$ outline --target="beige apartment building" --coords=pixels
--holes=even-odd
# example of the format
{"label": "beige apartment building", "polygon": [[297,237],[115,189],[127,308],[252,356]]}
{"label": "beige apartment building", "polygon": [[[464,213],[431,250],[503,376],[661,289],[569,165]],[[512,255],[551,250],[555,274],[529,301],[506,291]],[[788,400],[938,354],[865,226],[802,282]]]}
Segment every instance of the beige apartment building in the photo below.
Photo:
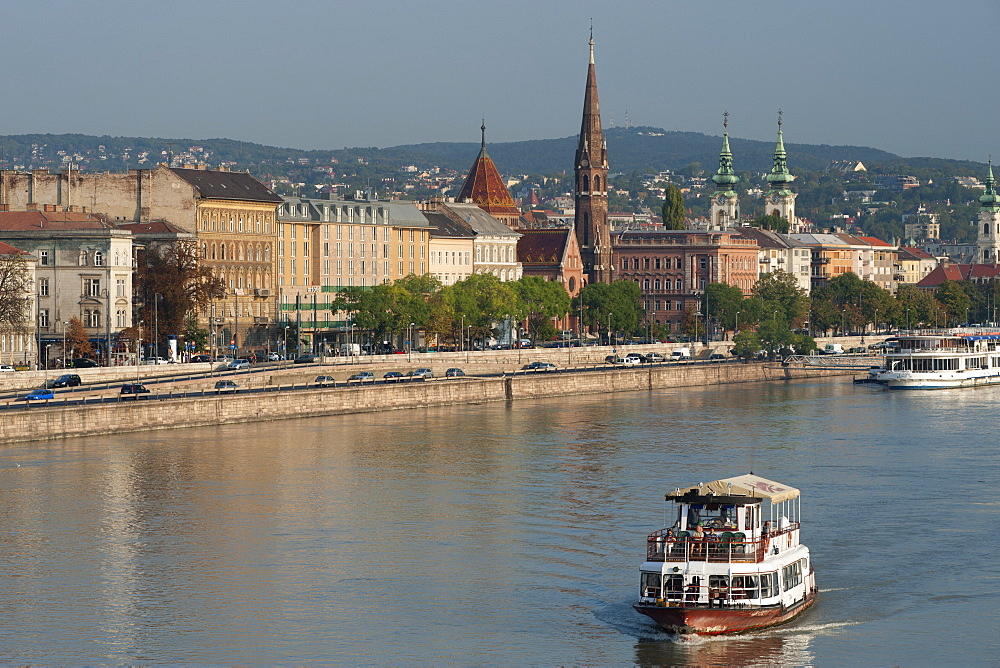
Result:
{"label": "beige apartment building", "polygon": [[153,169],[130,170],[122,173],[82,173],[69,170],[57,173],[41,170],[26,172],[0,170],[0,205],[11,211],[27,211],[53,205],[71,212],[87,211],[102,214],[110,223],[119,225],[164,221],[196,236],[203,262],[226,286],[225,295],[199,313],[199,325],[209,328],[220,341],[233,341],[240,347],[262,344],[274,319],[275,305],[274,282],[275,209],[283,201],[249,174],[203,168],[171,168],[161,164]]}
{"label": "beige apartment building", "polygon": [[297,323],[303,333],[311,333],[320,341],[332,341],[331,337],[348,326],[345,314],[332,311],[331,306],[339,291],[346,287],[371,287],[412,275],[422,275],[429,272],[429,250],[431,226],[413,202],[382,200],[359,194],[353,199],[317,199],[285,197],[277,210],[276,261],[279,323]]}

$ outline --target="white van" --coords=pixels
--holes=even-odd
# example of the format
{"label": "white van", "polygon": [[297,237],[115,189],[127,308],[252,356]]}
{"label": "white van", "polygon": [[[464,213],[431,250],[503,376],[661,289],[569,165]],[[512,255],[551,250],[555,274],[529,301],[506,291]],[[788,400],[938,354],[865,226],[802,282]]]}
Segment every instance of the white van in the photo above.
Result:
{"label": "white van", "polygon": [[670,361],[691,360],[691,352],[689,347],[682,347],[676,349],[671,353],[670,357]]}
{"label": "white van", "polygon": [[844,354],[844,349],[842,344],[836,343],[827,343],[823,350],[823,354],[831,355],[836,354]]}

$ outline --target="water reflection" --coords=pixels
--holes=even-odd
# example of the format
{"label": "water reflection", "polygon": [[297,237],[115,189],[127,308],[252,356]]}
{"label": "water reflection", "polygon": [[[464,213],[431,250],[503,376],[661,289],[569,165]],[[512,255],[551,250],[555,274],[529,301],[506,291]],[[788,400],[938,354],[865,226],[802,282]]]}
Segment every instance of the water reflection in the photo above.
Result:
{"label": "water reflection", "polygon": [[[0,576],[0,661],[22,663],[174,662],[179,663],[319,662],[760,665],[896,661],[905,651],[927,662],[939,650],[932,641],[909,637],[904,651],[889,628],[903,616],[918,628],[937,628],[987,601],[938,601],[919,584],[933,577],[934,556],[958,541],[981,567],[972,585],[980,597],[999,569],[976,532],[997,521],[999,507],[963,503],[997,477],[997,457],[978,444],[991,441],[993,397],[986,391],[938,394],[946,403],[921,396],[874,392],[845,383],[800,382],[682,390],[408,411],[85,439],[8,448],[0,465]],[[735,474],[752,470],[803,488],[806,533],[825,593],[811,618],[758,636],[674,642],[632,610],[646,533],[667,523],[663,493],[676,486]],[[903,527],[959,513],[974,514],[977,527],[936,526],[902,554],[884,537]],[[883,654],[857,654],[842,646],[891,647]],[[865,639],[847,638],[858,621],[865,624]]]}

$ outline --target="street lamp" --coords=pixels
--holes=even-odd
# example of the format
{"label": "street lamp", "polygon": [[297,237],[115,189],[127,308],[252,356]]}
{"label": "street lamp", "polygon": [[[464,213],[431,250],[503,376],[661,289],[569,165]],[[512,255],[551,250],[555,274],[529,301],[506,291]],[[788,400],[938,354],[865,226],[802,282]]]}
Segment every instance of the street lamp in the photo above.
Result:
{"label": "street lamp", "polygon": [[142,337],[142,326],[144,321],[140,320],[137,328],[136,351],[136,384],[139,384],[140,368],[140,353]]}
{"label": "street lamp", "polygon": [[154,295],[154,335],[153,339],[154,353],[153,357],[159,357],[159,347],[158,324],[158,304],[161,298],[162,298],[160,294],[156,293]]}
{"label": "street lamp", "polygon": [[408,362],[412,361],[412,329],[415,324],[414,322],[410,322],[408,327],[407,342],[407,350]]}
{"label": "street lamp", "polygon": [[53,344],[47,344],[45,347],[45,356],[44,373],[45,387],[48,387],[47,383],[48,377],[48,371],[50,356],[50,349]]}
{"label": "street lamp", "polygon": [[67,360],[67,328],[70,322],[66,321],[62,321],[63,331],[62,358],[62,365],[64,369],[67,368],[66,362]]}

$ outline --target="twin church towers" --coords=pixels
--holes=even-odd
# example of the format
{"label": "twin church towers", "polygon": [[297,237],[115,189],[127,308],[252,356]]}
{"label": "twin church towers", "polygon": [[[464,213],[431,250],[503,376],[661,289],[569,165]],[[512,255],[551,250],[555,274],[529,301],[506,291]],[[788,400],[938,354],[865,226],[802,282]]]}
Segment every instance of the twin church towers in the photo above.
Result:
{"label": "twin church towers", "polygon": [[[594,58],[594,42],[592,34],[589,44],[589,60],[582,121],[575,161],[575,229],[588,282],[612,282],[614,265],[610,227],[608,221],[608,164],[607,145],[602,132]],[[710,213],[711,227],[720,230],[740,226],[739,197],[733,186],[740,181],[733,168],[733,158],[729,145],[727,112],[724,117],[724,132],[718,172],[711,178],[717,188],[713,195]],[[777,142],[771,171],[766,177],[769,187],[765,197],[765,210],[767,214],[784,218],[795,226],[795,195],[789,187],[794,178],[787,169],[787,155],[783,145],[781,114],[779,110]]]}

